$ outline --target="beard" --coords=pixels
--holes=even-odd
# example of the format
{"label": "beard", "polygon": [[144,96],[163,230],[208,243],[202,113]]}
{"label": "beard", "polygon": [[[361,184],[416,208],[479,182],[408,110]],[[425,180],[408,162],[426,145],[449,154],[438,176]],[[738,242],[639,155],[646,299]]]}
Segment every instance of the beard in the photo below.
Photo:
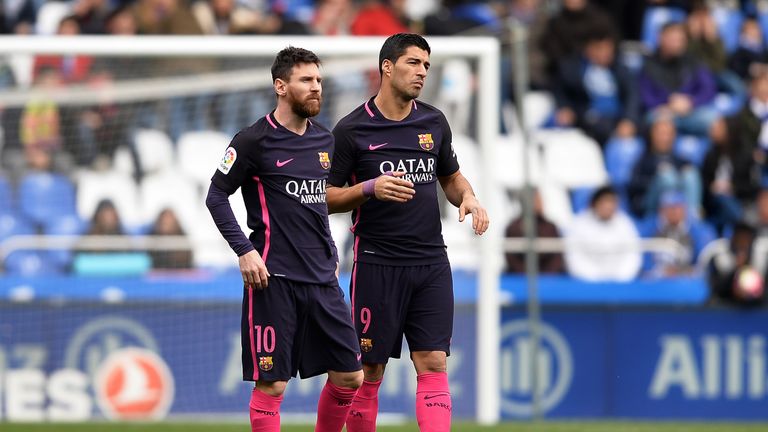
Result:
{"label": "beard", "polygon": [[322,98],[319,96],[316,98],[309,98],[302,101],[296,99],[292,99],[291,104],[291,108],[294,113],[295,114],[303,118],[308,118],[316,116],[320,111]]}

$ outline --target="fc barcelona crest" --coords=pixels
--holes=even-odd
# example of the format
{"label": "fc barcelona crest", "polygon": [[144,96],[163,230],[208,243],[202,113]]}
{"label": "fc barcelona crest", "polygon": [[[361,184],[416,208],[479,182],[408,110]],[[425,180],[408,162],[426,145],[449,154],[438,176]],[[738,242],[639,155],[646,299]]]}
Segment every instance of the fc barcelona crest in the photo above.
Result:
{"label": "fc barcelona crest", "polygon": [[266,372],[271,370],[273,367],[273,359],[272,355],[267,357],[260,357],[259,360],[259,367],[261,370]]}
{"label": "fc barcelona crest", "polygon": [[419,144],[422,149],[429,151],[433,149],[434,147],[434,142],[431,133],[426,133],[424,134],[418,134]]}
{"label": "fc barcelona crest", "polygon": [[328,152],[318,152],[319,157],[319,161],[323,169],[327,169],[329,168],[331,164]]}
{"label": "fc barcelona crest", "polygon": [[372,339],[366,338],[361,338],[360,341],[361,350],[364,352],[369,352],[373,349],[373,344]]}

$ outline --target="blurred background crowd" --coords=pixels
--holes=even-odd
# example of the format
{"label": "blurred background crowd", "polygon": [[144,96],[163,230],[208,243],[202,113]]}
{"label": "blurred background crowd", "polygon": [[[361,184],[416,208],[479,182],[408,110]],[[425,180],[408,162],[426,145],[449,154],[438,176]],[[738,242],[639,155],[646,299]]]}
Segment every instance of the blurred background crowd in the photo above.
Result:
{"label": "blurred background crowd", "polygon": [[[538,129],[576,130],[599,148],[608,180],[605,185],[569,190],[569,218],[552,221],[545,197],[537,192],[534,207],[540,238],[563,238],[563,251],[539,254],[540,271],[594,281],[618,281],[703,274],[710,279],[714,301],[762,302],[768,254],[761,243],[768,231],[768,1],[547,0],[316,0],[77,0],[71,1],[5,0],[0,11],[0,33],[23,35],[381,35],[410,31],[433,36],[498,36],[503,46],[501,104],[512,104],[515,69],[511,60],[509,24],[512,20],[528,28],[529,91],[537,97]],[[149,205],[142,225],[122,223],[132,205],[109,200],[81,203],[82,176],[77,184],[70,179],[76,170],[127,170],[142,192],[158,188],[144,183],[159,163],[142,156],[142,146],[133,134],[138,128],[161,130],[180,152],[184,137],[195,131],[217,131],[221,141],[268,110],[272,100],[268,91],[169,97],[159,117],[156,104],[137,98],[128,103],[58,104],[43,97],[1,107],[2,135],[0,159],[0,241],[19,234],[183,235],[195,226],[176,208]],[[35,89],[52,92],[69,87],[101,87],[115,81],[162,74],[199,75],[222,66],[195,58],[143,63],[130,58],[77,56],[38,56],[21,65],[6,57],[0,64],[0,90]],[[18,254],[6,258],[5,271],[22,274],[89,268],[86,250],[75,255],[62,253],[52,258]],[[192,268],[197,258],[190,249],[149,253],[138,264],[156,268]],[[673,251],[642,252],[641,239],[671,239],[678,247]],[[506,253],[506,271],[519,274],[525,270],[523,251]],[[507,237],[523,236],[522,219],[514,215],[504,223]],[[153,140],[153,159],[169,158]],[[376,88],[376,71],[365,82],[366,89]],[[123,142],[138,142],[122,153]],[[334,117],[322,118],[332,127]],[[513,133],[505,123],[502,133]],[[707,247],[717,241],[724,247]],[[471,90],[482,91],[482,82]]]}

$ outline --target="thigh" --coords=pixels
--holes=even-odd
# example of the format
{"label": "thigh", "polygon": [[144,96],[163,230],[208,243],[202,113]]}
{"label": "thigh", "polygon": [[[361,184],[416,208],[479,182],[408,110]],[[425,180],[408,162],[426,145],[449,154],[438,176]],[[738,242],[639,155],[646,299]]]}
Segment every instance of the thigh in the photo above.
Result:
{"label": "thigh", "polygon": [[404,322],[409,296],[409,283],[406,273],[407,267],[388,266],[356,262],[353,268],[350,291],[352,303],[352,320],[356,330],[363,362],[369,364],[386,364],[389,358],[400,358]]}
{"label": "thigh", "polygon": [[351,323],[350,310],[344,299],[342,290],[337,285],[308,285],[306,298],[307,306],[306,322],[300,326],[306,328],[300,343],[300,354],[298,360],[298,370],[302,378],[306,378],[324,373],[330,370],[338,372],[352,372],[361,370],[361,355],[355,330]]}
{"label": "thigh", "polygon": [[253,289],[244,291],[244,296],[241,323],[242,357],[244,381],[288,381],[293,374],[292,358],[294,339],[297,327],[297,318],[295,298],[292,292],[293,288],[291,283],[280,278],[270,278],[268,288],[261,290]]}
{"label": "thigh", "polygon": [[411,352],[418,351],[442,351],[449,355],[453,325],[454,305],[452,276],[450,267],[448,263],[414,267],[412,278],[415,284],[408,307],[404,332]]}

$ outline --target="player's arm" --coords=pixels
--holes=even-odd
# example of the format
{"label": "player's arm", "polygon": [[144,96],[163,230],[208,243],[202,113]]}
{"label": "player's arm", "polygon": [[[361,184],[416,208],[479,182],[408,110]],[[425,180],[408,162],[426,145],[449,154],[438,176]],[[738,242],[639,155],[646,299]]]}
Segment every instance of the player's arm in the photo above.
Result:
{"label": "player's arm", "polygon": [[487,212],[479,203],[470,184],[466,178],[457,170],[451,175],[439,177],[438,178],[448,200],[455,206],[459,208],[459,221],[463,222],[466,215],[471,213],[472,217],[472,227],[476,234],[481,235],[486,231],[489,225],[489,220]]}
{"label": "player's arm", "polygon": [[[206,205],[219,231],[239,258],[239,265],[245,287],[262,289],[267,287],[269,274],[261,257],[240,227],[234,215],[228,197],[237,190],[249,173],[250,169],[247,151],[247,147],[242,144],[244,140],[241,134],[237,134],[212,179],[206,199]],[[238,149],[240,154],[240,161],[238,161]]]}
{"label": "player's arm", "polygon": [[404,203],[412,199],[415,192],[413,183],[402,178],[407,173],[403,172],[393,172],[384,174],[376,178],[347,187],[328,185],[326,190],[329,213],[341,213],[350,211],[358,207],[369,199],[373,198],[379,200]]}

